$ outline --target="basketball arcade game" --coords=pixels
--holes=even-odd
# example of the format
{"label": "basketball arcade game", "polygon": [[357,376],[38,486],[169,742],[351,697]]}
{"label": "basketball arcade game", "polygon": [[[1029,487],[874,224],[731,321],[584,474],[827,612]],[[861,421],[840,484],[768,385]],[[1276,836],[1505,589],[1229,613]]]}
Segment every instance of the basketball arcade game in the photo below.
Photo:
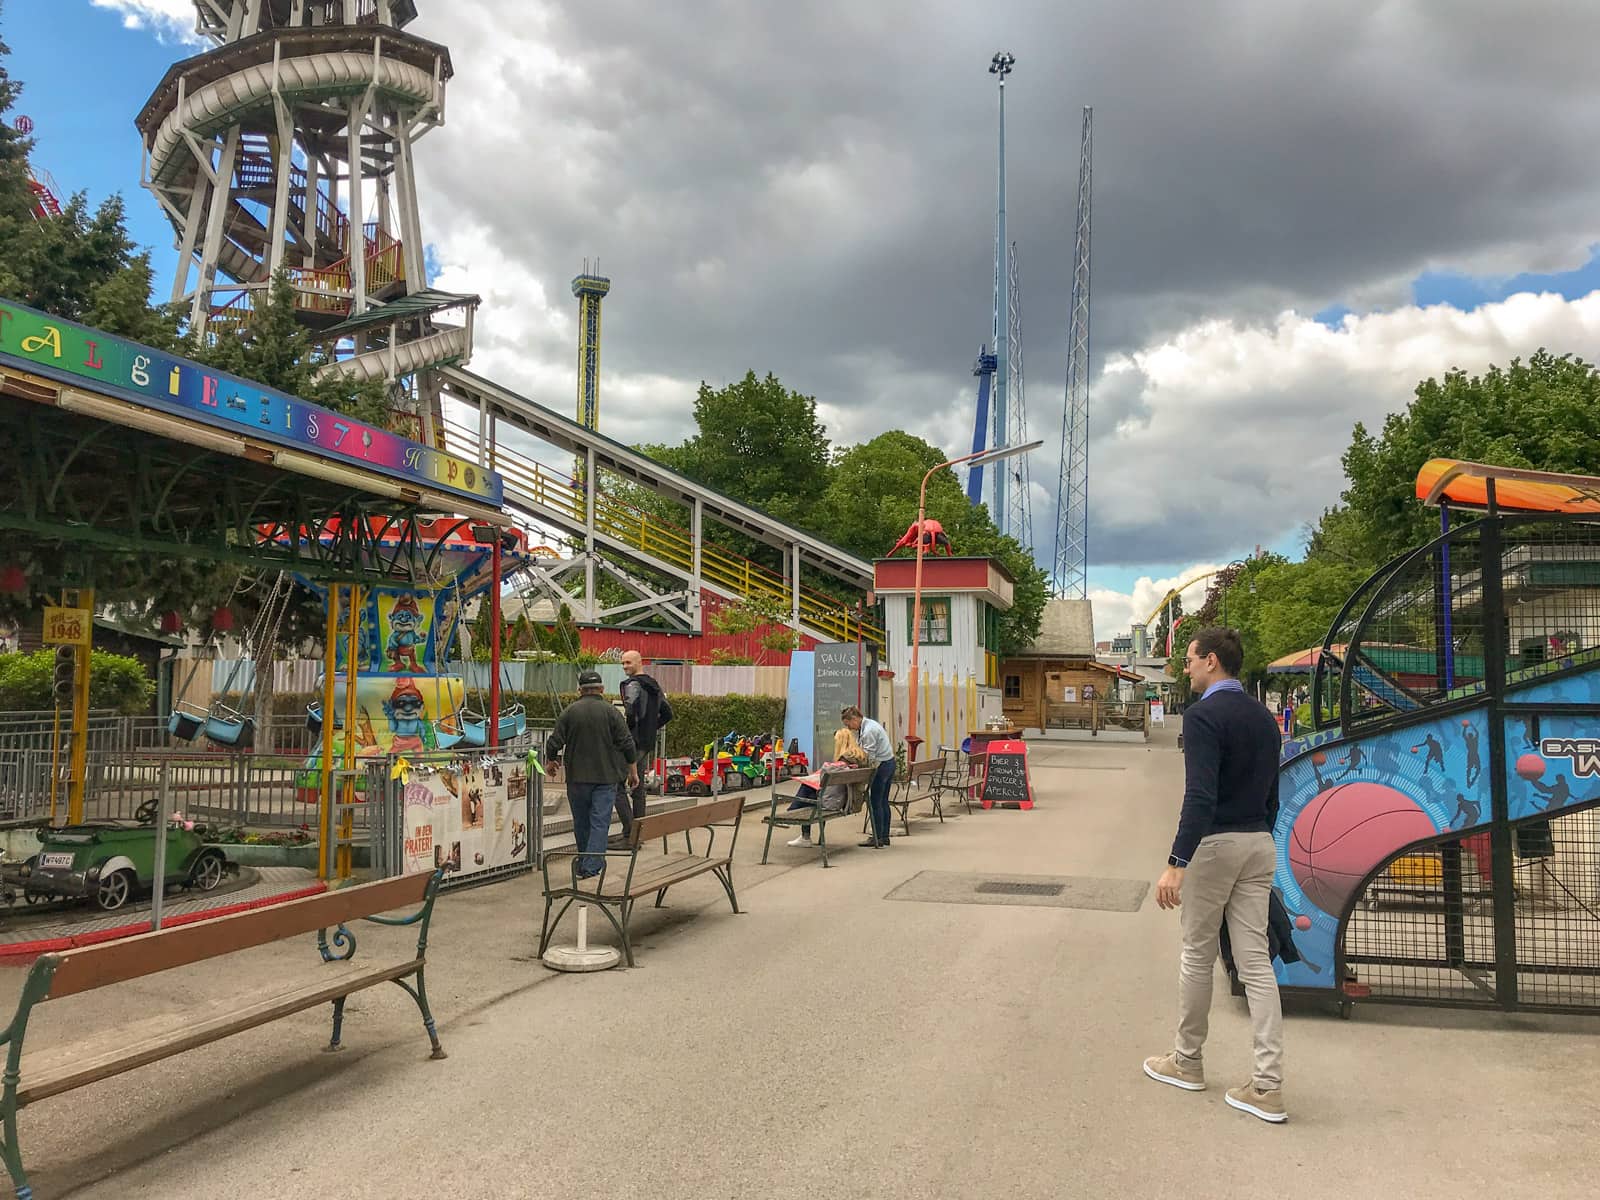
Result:
{"label": "basketball arcade game", "polygon": [[1600,1012],[1600,480],[1434,459],[1417,476],[1417,498],[1441,510],[1441,535],[1383,567],[1350,598],[1330,629],[1313,678],[1313,733],[1285,743],[1281,769],[1276,888],[1291,918],[1299,962],[1275,964],[1285,990],[1337,999],[1345,1016],[1354,1000],[1576,1012]]}

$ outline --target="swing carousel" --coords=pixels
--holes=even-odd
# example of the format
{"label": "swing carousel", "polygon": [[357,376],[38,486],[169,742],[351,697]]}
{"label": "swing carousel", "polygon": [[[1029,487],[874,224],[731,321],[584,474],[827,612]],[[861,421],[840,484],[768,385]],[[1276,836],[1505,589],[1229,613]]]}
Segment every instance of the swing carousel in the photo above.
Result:
{"label": "swing carousel", "polygon": [[[324,702],[309,706],[305,722],[313,734],[323,734],[327,711],[332,713],[332,754],[343,760],[348,741],[356,759],[503,744],[526,732],[526,712],[520,704],[499,705],[497,695],[470,708],[465,678],[445,671],[450,647],[459,640],[466,603],[520,573],[534,557],[524,534],[514,529],[489,529],[468,521],[420,518],[404,527],[373,520],[369,534],[379,553],[394,552],[412,533],[427,550],[419,569],[393,582],[361,589],[358,596],[345,595],[342,628],[333,636],[335,675],[323,681]],[[305,763],[298,792],[303,800],[314,800],[321,766],[320,748]],[[332,611],[338,590],[308,579],[299,582],[319,594]],[[335,521],[318,532],[322,538],[336,538],[342,533]],[[486,712],[498,713],[493,723]]]}

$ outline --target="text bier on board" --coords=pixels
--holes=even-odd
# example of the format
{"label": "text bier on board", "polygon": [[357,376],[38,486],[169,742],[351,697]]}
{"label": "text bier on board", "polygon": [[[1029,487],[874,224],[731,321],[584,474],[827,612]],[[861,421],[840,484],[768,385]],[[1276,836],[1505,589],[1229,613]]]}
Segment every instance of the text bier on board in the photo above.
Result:
{"label": "text bier on board", "polygon": [[983,757],[984,775],[980,795],[981,805],[987,810],[996,804],[1014,804],[1025,811],[1034,807],[1028,770],[1026,744],[1018,739],[990,743]]}

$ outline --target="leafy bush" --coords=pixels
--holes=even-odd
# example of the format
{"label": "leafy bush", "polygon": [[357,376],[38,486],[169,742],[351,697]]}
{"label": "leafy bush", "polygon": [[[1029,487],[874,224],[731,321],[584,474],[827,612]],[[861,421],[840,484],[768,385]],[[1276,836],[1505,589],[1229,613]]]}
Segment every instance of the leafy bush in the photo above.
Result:
{"label": "leafy bush", "polygon": [[[717,696],[673,695],[669,697],[675,717],[666,728],[667,753],[671,756],[699,754],[707,743],[732,731],[749,734],[782,733],[787,701],[776,697],[733,695]],[[502,695],[502,705],[517,703],[524,705],[529,723],[549,725],[562,709],[577,698],[575,693],[562,693],[553,698],[549,692],[507,692]],[[309,694],[280,694],[273,696],[273,713],[294,717],[303,717],[307,706],[320,699]],[[479,702],[475,694],[469,707],[475,707]]]}
{"label": "leafy bush", "polygon": [[[137,658],[93,650],[90,671],[90,707],[94,709],[113,709],[121,714],[136,715],[147,712],[156,687]],[[54,649],[46,648],[30,653],[0,654],[0,711],[43,711],[53,708],[52,687],[54,664]]]}

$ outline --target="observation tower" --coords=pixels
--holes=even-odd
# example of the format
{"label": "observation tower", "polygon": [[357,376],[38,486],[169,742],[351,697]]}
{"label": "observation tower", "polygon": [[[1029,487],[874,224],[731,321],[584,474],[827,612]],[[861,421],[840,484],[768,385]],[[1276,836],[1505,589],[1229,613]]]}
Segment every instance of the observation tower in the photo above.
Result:
{"label": "observation tower", "polygon": [[[136,118],[144,149],[143,184],[154,194],[174,227],[180,257],[170,298],[187,305],[191,327],[199,333],[243,332],[280,269],[295,291],[297,314],[338,361],[327,368],[392,381],[392,407],[414,414],[417,427],[398,430],[435,442],[439,392],[431,371],[470,360],[472,315],[478,299],[428,290],[414,168],[414,144],[444,120],[445,88],[453,72],[448,49],[406,31],[417,15],[414,0],[195,0],[196,30],[216,46],[171,66]],[[435,320],[453,312],[453,324]]]}

